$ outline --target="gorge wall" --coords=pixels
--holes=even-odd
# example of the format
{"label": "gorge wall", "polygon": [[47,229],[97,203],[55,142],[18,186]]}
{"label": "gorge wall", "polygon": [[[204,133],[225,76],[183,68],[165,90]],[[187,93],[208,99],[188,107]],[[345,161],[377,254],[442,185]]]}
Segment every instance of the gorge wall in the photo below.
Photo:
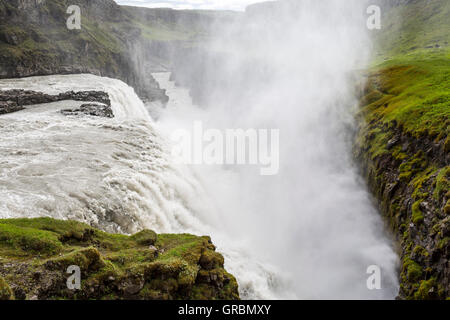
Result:
{"label": "gorge wall", "polygon": [[378,200],[381,211],[398,242],[402,261],[400,272],[400,288],[399,297],[405,299],[444,299],[450,297],[450,136],[450,54],[449,45],[450,37],[448,33],[450,8],[449,2],[440,0],[426,1],[409,1],[391,2],[383,21],[385,28],[374,34],[375,41],[376,63],[367,73],[367,81],[361,91],[360,110],[357,116],[359,125],[356,134],[354,154],[373,193]]}
{"label": "gorge wall", "polygon": [[[152,77],[150,72],[165,71],[169,68],[172,55],[182,47],[191,45],[203,37],[207,36],[208,25],[215,19],[228,19],[229,14],[192,12],[182,12],[166,9],[145,9],[119,6],[112,0],[76,0],[72,1],[46,0],[0,0],[0,78],[8,78],[58,74],[88,73],[120,79],[133,87],[142,99],[151,101],[156,100],[167,102],[167,97]],[[69,5],[78,5],[81,9],[82,26],[80,30],[69,30],[65,24],[69,16],[66,12]]]}

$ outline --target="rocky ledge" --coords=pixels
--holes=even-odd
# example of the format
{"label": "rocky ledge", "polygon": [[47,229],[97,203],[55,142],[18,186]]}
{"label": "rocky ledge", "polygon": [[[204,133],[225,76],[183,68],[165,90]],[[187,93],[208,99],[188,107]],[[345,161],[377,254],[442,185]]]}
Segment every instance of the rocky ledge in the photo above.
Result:
{"label": "rocky ledge", "polygon": [[[224,270],[224,258],[217,252],[209,237],[202,237],[186,234],[158,234],[147,229],[131,236],[105,233],[79,222],[55,220],[48,218],[14,219],[0,220],[0,299],[140,299],[144,300],[165,299],[239,299],[238,286],[235,278]],[[81,281],[80,289],[69,289],[67,283],[77,284],[68,278],[72,277],[70,266],[80,267]]]}
{"label": "rocky ledge", "polygon": [[110,106],[102,104],[98,104],[90,103],[88,104],[82,104],[79,108],[71,109],[67,109],[61,110],[61,113],[68,116],[75,116],[86,115],[100,117],[113,118],[114,116],[113,112]]}
{"label": "rocky ledge", "polygon": [[[104,114],[112,114],[111,108],[111,104],[108,93],[100,91],[84,91],[78,92],[70,91],[58,94],[59,95],[51,95],[36,91],[17,89],[0,91],[0,114],[4,114],[19,111],[24,109],[24,106],[55,102],[59,101],[70,100],[89,102],[97,102],[104,106],[103,109],[108,109],[110,110]],[[92,103],[82,108],[81,112],[85,112],[93,108]]]}

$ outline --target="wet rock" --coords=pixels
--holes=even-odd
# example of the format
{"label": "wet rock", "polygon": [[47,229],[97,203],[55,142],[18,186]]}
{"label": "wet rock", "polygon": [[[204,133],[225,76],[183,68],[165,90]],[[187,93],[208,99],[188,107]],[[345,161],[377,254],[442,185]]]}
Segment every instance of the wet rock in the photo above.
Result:
{"label": "wet rock", "polygon": [[26,299],[26,295],[25,291],[21,288],[19,287],[15,287],[13,291],[14,291],[14,296],[16,300],[24,300]]}
{"label": "wet rock", "polygon": [[0,101],[0,114],[5,114],[14,112],[19,111],[25,109],[21,106],[18,106],[16,102],[12,101]]}
{"label": "wet rock", "polygon": [[400,136],[396,135],[398,136],[395,136],[391,139],[388,141],[386,148],[387,146],[387,149],[390,149],[394,147],[400,140]]}
{"label": "wet rock", "polygon": [[71,116],[78,115],[87,115],[99,117],[111,118],[115,117],[110,106],[106,105],[98,104],[84,104],[79,107],[80,108],[73,109],[69,109],[61,110],[61,113],[68,116],[71,115]]}
{"label": "wet rock", "polygon": [[127,279],[120,284],[119,286],[119,290],[121,290],[125,295],[130,296],[135,295],[140,292],[143,288],[145,283],[144,279],[138,278],[136,279]]}
{"label": "wet rock", "polygon": [[79,113],[108,117],[113,117],[109,96],[107,93],[100,91],[84,91],[78,92],[70,91],[58,94],[59,95],[51,95],[36,91],[18,89],[4,90],[0,91],[0,114],[4,114],[23,110],[25,106],[54,102],[58,101],[71,100],[87,102],[96,102],[100,104],[87,104],[80,107]]}

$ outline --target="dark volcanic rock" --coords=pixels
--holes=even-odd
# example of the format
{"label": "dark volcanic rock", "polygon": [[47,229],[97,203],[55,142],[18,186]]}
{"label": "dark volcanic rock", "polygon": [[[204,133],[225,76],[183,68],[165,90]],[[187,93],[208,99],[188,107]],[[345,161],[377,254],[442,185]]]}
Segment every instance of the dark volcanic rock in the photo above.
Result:
{"label": "dark volcanic rock", "polygon": [[4,114],[18,111],[25,109],[21,106],[17,105],[18,104],[14,101],[0,101],[0,114]]}
{"label": "dark volcanic rock", "polygon": [[[23,110],[24,106],[55,102],[57,101],[70,100],[90,102],[97,102],[105,106],[102,108],[95,108],[97,111],[101,109],[100,114],[103,114],[108,117],[112,117],[111,102],[107,93],[100,91],[86,91],[76,92],[72,91],[61,93],[57,95],[51,95],[36,91],[17,89],[0,91],[0,114],[4,114],[13,112]],[[90,105],[86,105],[83,110],[84,113],[91,109]]]}
{"label": "dark volcanic rock", "polygon": [[62,114],[67,115],[87,115],[101,117],[111,118],[115,117],[110,106],[102,104],[84,104],[79,107],[80,108],[74,109],[66,109],[61,111]]}

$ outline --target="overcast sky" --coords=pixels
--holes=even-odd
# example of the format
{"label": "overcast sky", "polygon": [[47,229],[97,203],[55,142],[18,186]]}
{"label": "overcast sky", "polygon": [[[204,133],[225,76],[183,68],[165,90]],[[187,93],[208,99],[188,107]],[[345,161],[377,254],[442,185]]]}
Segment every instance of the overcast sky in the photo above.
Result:
{"label": "overcast sky", "polygon": [[223,10],[239,10],[243,11],[247,5],[254,3],[268,1],[266,0],[114,0],[119,4],[136,6],[155,7],[165,7],[177,9],[200,9]]}

